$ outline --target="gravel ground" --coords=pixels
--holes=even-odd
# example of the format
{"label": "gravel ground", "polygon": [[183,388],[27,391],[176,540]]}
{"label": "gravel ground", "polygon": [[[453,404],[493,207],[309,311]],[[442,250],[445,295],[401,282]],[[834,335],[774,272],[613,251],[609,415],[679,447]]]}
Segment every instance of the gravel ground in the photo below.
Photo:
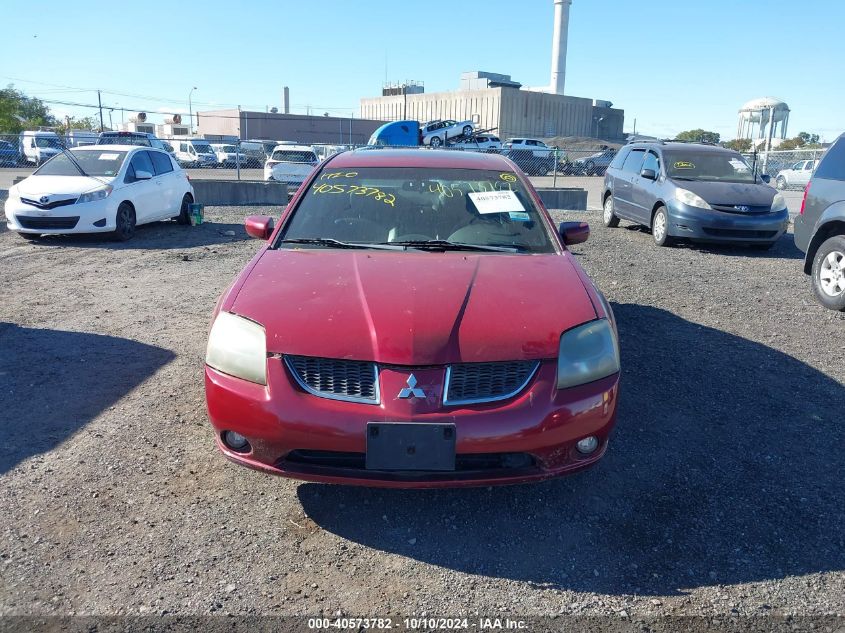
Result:
{"label": "gravel ground", "polygon": [[634,618],[658,615],[845,615],[845,501],[842,414],[845,401],[844,316],[816,305],[790,234],[766,254],[738,249],[654,248],[649,235],[633,226],[605,230],[597,212],[555,214],[558,218],[587,219],[594,229],[590,241],[575,248],[584,266],[613,303],[620,329],[624,369],[618,426],[605,459],[588,472],[537,485],[450,491],[390,491],[308,484],[271,477],[230,464],[218,454],[204,412],[202,365],[208,318],[218,295],[258,248],[240,228],[246,208],[207,208],[211,223],[194,228],[165,223],[140,228],[136,240],[118,245],[93,237],[50,238],[31,245],[0,226],[0,403],[6,435],[0,449],[0,614],[356,614],[609,615]]}

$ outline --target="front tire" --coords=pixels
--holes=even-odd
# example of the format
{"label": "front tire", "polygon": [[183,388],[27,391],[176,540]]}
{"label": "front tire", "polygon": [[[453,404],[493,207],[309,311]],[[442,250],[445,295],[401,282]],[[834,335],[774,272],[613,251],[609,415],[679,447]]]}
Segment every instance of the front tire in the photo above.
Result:
{"label": "front tire", "polygon": [[652,220],[652,235],[655,245],[661,247],[670,246],[673,240],[669,235],[669,219],[666,207],[661,206],[656,210]]}
{"label": "front tire", "polygon": [[179,215],[174,218],[179,225],[186,225],[190,224],[190,207],[189,205],[193,203],[193,199],[191,195],[186,193],[183,197]]}
{"label": "front tire", "polygon": [[603,210],[603,217],[604,225],[609,228],[614,228],[618,227],[620,221],[613,209],[613,195],[608,195],[604,201]]}
{"label": "front tire", "polygon": [[129,240],[135,235],[136,225],[136,216],[133,206],[127,202],[124,202],[119,205],[116,215],[116,227],[112,237],[117,241],[125,242]]}
{"label": "front tire", "polygon": [[786,190],[788,186],[787,182],[786,181],[782,176],[778,176],[776,180],[776,185],[777,189],[782,190]]}
{"label": "front tire", "polygon": [[468,136],[472,135],[473,131],[473,130],[472,126],[467,125],[466,127],[465,125],[462,131],[464,136]]}
{"label": "front tire", "polygon": [[442,144],[440,137],[436,136],[431,138],[429,143],[430,147],[435,148],[439,148]]}
{"label": "front tire", "polygon": [[588,161],[585,165],[585,169],[586,175],[591,176],[595,174],[595,163],[592,161]]}
{"label": "front tire", "polygon": [[845,236],[838,235],[828,239],[822,243],[815,255],[812,268],[812,280],[813,288],[816,298],[824,307],[834,310],[845,311]]}

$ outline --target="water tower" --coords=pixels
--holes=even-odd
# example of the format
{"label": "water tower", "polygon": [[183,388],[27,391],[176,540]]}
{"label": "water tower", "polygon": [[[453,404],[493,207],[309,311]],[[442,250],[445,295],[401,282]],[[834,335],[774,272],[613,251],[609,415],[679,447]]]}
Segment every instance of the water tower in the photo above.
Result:
{"label": "water tower", "polygon": [[748,101],[739,110],[739,115],[737,133],[737,139],[749,139],[753,142],[758,139],[786,138],[788,121],[790,110],[787,104],[782,100],[772,97],[764,97]]}

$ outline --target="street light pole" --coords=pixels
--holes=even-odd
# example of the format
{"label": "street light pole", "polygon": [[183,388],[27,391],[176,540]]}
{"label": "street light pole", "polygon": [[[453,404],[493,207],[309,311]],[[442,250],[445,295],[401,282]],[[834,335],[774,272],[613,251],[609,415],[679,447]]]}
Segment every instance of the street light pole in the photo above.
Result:
{"label": "street light pole", "polygon": [[193,130],[192,109],[191,100],[192,92],[198,88],[194,86],[189,93],[188,97],[189,111],[189,134],[193,135]]}

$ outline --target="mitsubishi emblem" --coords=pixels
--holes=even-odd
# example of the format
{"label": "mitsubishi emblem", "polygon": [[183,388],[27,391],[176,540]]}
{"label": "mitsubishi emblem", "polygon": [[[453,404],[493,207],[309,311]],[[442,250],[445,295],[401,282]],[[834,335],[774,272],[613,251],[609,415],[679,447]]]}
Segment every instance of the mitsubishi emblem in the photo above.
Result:
{"label": "mitsubishi emblem", "polygon": [[420,388],[416,388],[417,380],[413,374],[411,374],[406,381],[407,387],[403,388],[398,394],[398,398],[406,399],[415,398],[426,398],[424,391]]}

